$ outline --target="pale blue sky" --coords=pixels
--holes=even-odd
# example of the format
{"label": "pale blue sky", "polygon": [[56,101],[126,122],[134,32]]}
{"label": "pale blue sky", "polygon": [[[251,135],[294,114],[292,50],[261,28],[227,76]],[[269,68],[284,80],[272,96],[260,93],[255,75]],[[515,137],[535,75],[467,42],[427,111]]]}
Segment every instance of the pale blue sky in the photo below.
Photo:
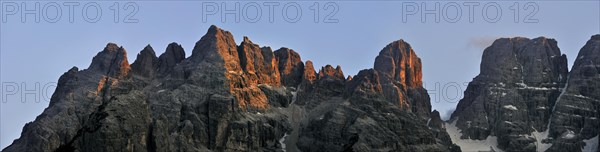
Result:
{"label": "pale blue sky", "polygon": [[[530,3],[523,1],[490,1],[476,2],[473,23],[469,22],[469,3],[458,1],[428,1],[424,3],[428,9],[433,9],[438,2],[447,20],[441,18],[438,24],[430,13],[423,24],[420,14],[409,15],[403,23],[403,4],[409,9],[416,5],[423,6],[422,2],[398,1],[334,1],[330,3],[319,1],[319,23],[314,23],[314,1],[291,1],[279,2],[275,8],[273,22],[269,22],[268,8],[263,1],[239,1],[240,9],[247,5],[246,20],[242,17],[237,24],[233,15],[228,15],[224,24],[219,14],[207,16],[207,22],[203,22],[203,5],[212,8],[208,4],[222,5],[222,3],[204,3],[200,1],[137,1],[125,10],[126,2],[118,2],[120,9],[119,23],[114,23],[113,2],[101,1],[78,2],[74,10],[73,23],[69,22],[68,8],[64,2],[56,2],[62,11],[61,20],[50,24],[56,13],[53,1],[40,1],[40,8],[48,8],[41,17],[40,22],[36,23],[32,14],[26,15],[26,22],[22,23],[20,14],[11,15],[13,6],[22,6],[21,0],[15,3],[1,1],[2,21],[0,25],[0,77],[2,84],[2,102],[0,106],[0,146],[4,148],[19,136],[24,124],[31,121],[47,107],[49,102],[42,98],[49,97],[54,90],[52,86],[64,72],[74,66],[84,69],[89,65],[93,56],[111,41],[127,49],[130,63],[134,61],[137,53],[148,44],[152,45],[157,54],[161,54],[169,43],[176,42],[182,45],[189,56],[194,45],[212,24],[232,32],[237,42],[241,42],[243,36],[247,36],[257,44],[274,48],[289,47],[300,53],[303,61],[312,60],[317,69],[327,64],[341,65],[346,75],[355,75],[360,69],[372,68],[375,57],[384,46],[393,41],[403,39],[411,44],[423,63],[423,79],[432,99],[433,108],[445,114],[454,108],[468,82],[479,73],[479,65],[483,49],[496,38],[519,36],[531,38],[542,36],[556,39],[562,52],[567,55],[570,67],[578,51],[592,35],[600,33],[600,1],[534,1]],[[102,17],[95,23],[87,23],[82,15],[82,6],[96,4],[102,8]],[[492,6],[498,4],[502,10],[500,19],[494,23],[485,21],[482,12],[485,5]],[[33,99],[34,95],[26,94],[34,91],[22,91],[10,96],[14,84],[25,84],[28,90],[33,90],[37,81],[41,86],[37,89],[40,99]],[[293,7],[288,7],[288,19],[293,19],[295,15],[294,5],[302,8],[302,17],[295,23],[287,22],[282,15],[285,4]],[[133,17],[138,23],[123,23],[122,21],[132,8],[139,8]],[[534,9],[538,9],[532,19],[537,19],[538,23],[523,23],[524,17]],[[323,19],[334,9],[338,10],[331,19],[337,19],[338,23],[322,23]],[[255,23],[249,22],[256,13],[254,3],[262,9],[262,17]],[[450,23],[456,11],[455,6],[461,6],[462,18],[455,23]],[[514,2],[519,4],[519,23],[514,23]],[[494,19],[495,7],[488,7],[488,18]],[[95,12],[91,6],[87,11],[89,18],[94,18]],[[35,1],[28,1],[24,4],[30,9],[35,6]],[[228,1],[226,6],[232,10],[236,2]],[[461,84],[459,92],[450,85]],[[21,95],[28,98],[21,102]],[[442,90],[445,84],[448,89]]]}

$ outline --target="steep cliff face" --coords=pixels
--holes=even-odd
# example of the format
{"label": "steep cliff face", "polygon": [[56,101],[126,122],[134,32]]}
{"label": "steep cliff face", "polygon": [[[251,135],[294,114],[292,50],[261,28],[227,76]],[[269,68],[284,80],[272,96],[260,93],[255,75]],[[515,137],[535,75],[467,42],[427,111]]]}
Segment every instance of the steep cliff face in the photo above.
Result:
{"label": "steep cliff face", "polygon": [[582,140],[589,140],[595,137],[597,141],[600,128],[600,121],[597,119],[600,118],[600,35],[594,35],[587,42],[580,51],[569,74],[566,87],[557,100],[552,115],[551,123],[549,124],[550,130],[549,135],[553,140],[553,145],[548,151],[581,151],[584,146],[589,150],[595,148],[589,143],[586,145]]}
{"label": "steep cliff face", "polygon": [[429,97],[426,90],[422,86],[422,69],[420,57],[418,58],[410,45],[402,40],[399,40],[391,43],[381,50],[379,54],[375,59],[374,68],[379,74],[381,82],[381,86],[386,99],[397,103],[402,107],[415,113],[422,118],[427,119],[431,111],[431,106]]}
{"label": "steep cliff face", "polygon": [[[230,32],[221,29],[212,25],[205,35],[196,44],[191,56],[175,66],[171,77],[167,77],[165,81],[150,86],[152,107],[160,110],[153,110],[154,115],[153,132],[157,151],[175,151],[179,150],[192,151],[212,149],[213,150],[275,150],[282,145],[276,141],[290,128],[284,114],[262,115],[273,106],[278,107],[284,106],[291,101],[291,93],[284,88],[280,88],[277,74],[273,75],[275,64],[264,62],[263,50],[246,38],[240,46],[236,45]],[[164,141],[160,140],[166,138],[170,140]]]}
{"label": "steep cliff face", "polygon": [[278,68],[281,74],[281,80],[283,85],[293,87],[297,87],[300,83],[300,81],[302,77],[304,69],[304,65],[301,59],[299,54],[293,50],[288,48],[280,48],[274,52],[278,62]]}
{"label": "steep cliff face", "polygon": [[518,38],[504,38],[496,40],[491,46],[485,49],[481,64],[481,72],[468,86],[464,98],[460,100],[456,110],[452,115],[451,121],[457,121],[456,126],[462,130],[463,138],[483,140],[490,136],[498,136],[498,147],[510,151],[536,151],[536,141],[542,140],[538,137],[530,137],[531,133],[535,131],[542,132],[546,130],[551,110],[566,80],[567,74],[567,62],[566,57],[560,53],[555,40],[542,37],[534,39]]}
{"label": "steep cliff face", "polygon": [[136,59],[131,65],[131,72],[135,75],[140,76],[144,78],[147,78],[151,79],[155,77],[155,72],[158,67],[158,58],[157,58],[153,49],[150,45],[148,45],[137,55]]}
{"label": "steep cliff face", "polygon": [[[455,144],[454,144],[449,134],[446,130],[446,126],[445,122],[441,119],[439,112],[435,110],[430,113],[431,118],[427,121],[427,126],[432,130],[435,137],[438,142],[448,146],[449,145],[448,149],[451,151],[461,151],[462,148]],[[472,149],[468,149],[470,148],[466,147],[462,150],[469,151],[475,151]]]}
{"label": "steep cliff face", "polygon": [[597,148],[597,141],[599,123],[598,118],[598,90],[598,69],[594,64],[599,61],[600,36],[593,36],[581,50],[571,71],[567,71],[567,63],[566,56],[561,54],[556,41],[542,37],[534,39],[520,38],[504,38],[496,40],[491,46],[485,49],[481,64],[481,73],[469,83],[463,99],[459,101],[457,108],[451,117],[452,127],[456,127],[460,132],[451,131],[456,140],[472,139],[486,141],[498,140],[485,145],[499,148],[506,151],[582,151],[586,142],[589,147]]}
{"label": "steep cliff face", "polygon": [[[142,142],[130,143],[125,141],[119,136],[106,136],[106,134],[95,134],[99,130],[113,130],[103,124],[118,124],[114,121],[115,115],[109,115],[106,110],[112,109],[114,105],[130,98],[118,98],[115,94],[125,94],[120,87],[129,83],[123,80],[129,76],[130,68],[127,58],[126,50],[110,42],[106,47],[93,58],[90,66],[85,70],[80,71],[76,66],[72,68],[61,76],[59,80],[58,85],[51,99],[50,106],[44,110],[42,114],[37,117],[35,121],[27,124],[23,127],[22,137],[14,141],[12,145],[3,150],[6,151],[54,151],[80,149],[111,150],[117,150],[113,148],[140,147],[144,146]],[[145,125],[144,123],[134,125],[128,126],[113,126],[117,129],[129,130],[132,132],[123,133],[123,136],[136,137],[144,136],[144,133],[130,130]],[[144,105],[143,101],[137,100],[126,106],[131,107],[137,107],[143,109]],[[120,117],[124,118],[131,117],[133,112],[121,111]],[[136,119],[145,120],[146,116],[144,113],[135,113]],[[94,134],[103,139],[90,138]],[[102,145],[115,145],[106,147]],[[131,97],[136,96],[131,93]]]}
{"label": "steep cliff face", "polygon": [[441,151],[458,150],[447,139],[447,134],[439,124],[439,114],[433,113],[434,124],[427,125],[431,109],[428,96],[422,87],[420,60],[406,42],[398,41],[391,44],[382,51],[375,64],[375,69],[364,70],[354,77],[345,78],[342,68],[325,65],[317,73],[311,61],[302,62],[299,53],[285,47],[273,52],[270,47],[261,47],[246,37],[237,46],[232,34],[212,25],[207,32],[195,45],[190,57],[186,58],[184,50],[179,44],[173,43],[168,45],[165,52],[158,57],[149,45],[142,50],[130,67],[125,49],[111,43],[94,57],[89,68],[82,70],[74,67],[60,77],[57,88],[48,108],[32,122],[25,125],[21,137],[3,151],[284,151],[377,151]]}
{"label": "steep cliff face", "polygon": [[156,70],[158,74],[158,77],[161,78],[165,77],[171,73],[172,71],[173,73],[173,68],[183,60],[185,59],[185,53],[183,49],[180,44],[174,43],[170,43],[167,47],[166,51],[158,57],[157,69]]}

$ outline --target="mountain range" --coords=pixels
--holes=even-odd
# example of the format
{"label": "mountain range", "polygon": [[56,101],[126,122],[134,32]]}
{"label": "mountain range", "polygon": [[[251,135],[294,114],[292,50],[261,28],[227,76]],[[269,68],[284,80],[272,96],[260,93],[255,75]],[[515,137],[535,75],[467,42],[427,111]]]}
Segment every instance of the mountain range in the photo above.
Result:
{"label": "mountain range", "polygon": [[297,52],[289,48],[274,49],[253,43],[247,36],[238,44],[231,33],[213,25],[195,45],[189,57],[179,43],[170,43],[163,54],[157,56],[150,44],[141,50],[131,65],[127,59],[127,50],[111,42],[92,59],[90,66],[82,70],[74,66],[62,75],[48,107],[32,122],[25,124],[20,137],[2,151],[220,151],[584,151],[599,152],[600,114],[600,35],[594,35],[580,51],[570,72],[567,66],[567,58],[558,48],[556,40],[542,37],[532,39],[520,37],[498,39],[484,50],[479,74],[469,84],[450,119],[443,122],[438,111],[432,110],[429,96],[422,82],[422,62],[411,45],[403,40],[393,41],[383,48],[375,59],[372,68],[362,70],[353,76],[346,76],[340,66],[327,65],[316,69],[310,60],[303,60]]}

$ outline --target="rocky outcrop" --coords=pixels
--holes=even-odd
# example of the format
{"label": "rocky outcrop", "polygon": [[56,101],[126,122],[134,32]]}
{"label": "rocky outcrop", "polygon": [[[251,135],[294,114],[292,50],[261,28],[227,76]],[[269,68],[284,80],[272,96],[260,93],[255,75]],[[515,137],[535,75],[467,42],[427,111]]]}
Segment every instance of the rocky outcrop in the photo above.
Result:
{"label": "rocky outcrop", "polygon": [[345,80],[343,72],[341,68],[342,67],[338,65],[335,69],[330,65],[326,65],[320,69],[317,75],[317,79],[314,85],[314,89],[312,94],[319,94],[323,96],[341,96],[343,92],[345,85]]}
{"label": "rocky outcrop", "polygon": [[[191,82],[192,86],[187,86],[184,82],[182,90],[185,94],[176,91],[171,92],[173,97],[187,96],[190,105],[182,105],[182,107],[191,107],[187,114],[194,127],[193,132],[200,131],[204,132],[182,141],[201,139],[190,145],[206,145],[208,149],[223,150],[240,150],[244,151],[277,148],[280,144],[273,144],[280,138],[271,137],[282,137],[284,132],[288,131],[284,115],[262,115],[261,113],[270,108],[269,98],[288,99],[283,97],[292,95],[284,89],[274,88],[269,86],[259,87],[258,82],[256,74],[265,73],[255,66],[253,70],[248,67],[252,64],[245,64],[250,61],[257,63],[265,58],[255,58],[263,52],[248,40],[242,43],[253,48],[247,50],[243,47],[236,46],[231,33],[212,25],[207,33],[196,45],[191,56],[183,61],[184,77],[186,82]],[[248,140],[240,139],[239,133],[247,134]],[[239,56],[240,52],[251,54],[243,59]],[[268,125],[270,129],[264,130],[263,125]],[[290,103],[281,101],[277,104]],[[271,142],[270,146],[262,144]],[[193,109],[207,109],[198,111]]]}
{"label": "rocky outcrop", "polygon": [[298,92],[299,105],[307,105],[306,107],[310,109],[320,104],[320,102],[331,100],[334,98],[341,98],[343,93],[346,81],[345,81],[343,73],[340,66],[334,69],[331,65],[327,65],[321,68],[318,73],[315,73],[314,68],[311,61],[307,61],[304,70],[302,80],[300,85],[300,89]]}
{"label": "rocky outcrop", "polygon": [[302,81],[310,84],[314,83],[317,79],[317,73],[315,71],[312,61],[308,60],[310,61],[306,61],[302,78]]}
{"label": "rocky outcrop", "polygon": [[308,60],[304,65],[302,79],[297,92],[297,100],[296,104],[302,105],[306,105],[306,101],[310,101],[315,99],[314,93],[316,88],[315,89],[315,84],[318,78],[314,67],[312,61]]}
{"label": "rocky outcrop", "polygon": [[278,62],[274,53],[270,47],[263,47],[262,46],[261,51],[263,58],[263,66],[258,70],[262,73],[258,77],[266,80],[262,81],[263,82],[277,86],[281,86],[281,76],[279,70]]}
{"label": "rocky outcrop", "polygon": [[391,43],[381,50],[379,54],[375,60],[374,69],[381,73],[388,78],[397,81],[398,84],[405,88],[420,87],[422,86],[422,81],[421,60],[416,55],[410,45],[402,40],[400,40]]}
{"label": "rocky outcrop", "polygon": [[[396,105],[386,101],[379,101],[366,98],[352,98],[347,101],[335,104],[336,108],[332,110],[317,114],[309,120],[307,127],[303,128],[302,133],[298,142],[298,147],[304,151],[385,151],[389,150],[398,151],[449,151],[448,147],[442,144],[438,143],[435,137],[422,120],[415,115],[406,111],[403,111]],[[337,102],[331,100],[327,102]]]}
{"label": "rocky outcrop", "polygon": [[342,69],[341,71],[341,66],[338,65],[335,69],[330,65],[326,65],[326,66],[321,68],[318,73],[318,79],[333,79],[344,80],[344,75]]}
{"label": "rocky outcrop", "polygon": [[158,57],[157,70],[158,76],[162,78],[163,77],[164,77],[172,72],[173,72],[173,68],[178,64],[185,59],[185,53],[183,48],[179,44],[175,43],[170,43],[167,47],[165,52]]}
{"label": "rocky outcrop", "polygon": [[[7,147],[2,151],[59,151],[64,149],[68,150],[73,149],[78,147],[81,140],[92,131],[101,129],[102,124],[112,122],[102,121],[98,120],[109,116],[111,113],[100,112],[109,104],[116,100],[114,96],[122,93],[118,86],[128,83],[120,81],[129,77],[130,68],[127,58],[127,54],[124,48],[120,47],[113,43],[110,43],[92,59],[92,62],[86,70],[79,71],[77,67],[72,68],[61,76],[59,80],[58,85],[51,99],[50,106],[40,115],[34,121],[27,124],[23,127],[22,137],[14,141],[12,145]],[[112,141],[121,140],[139,135],[134,131],[127,134],[119,131],[115,131],[127,136],[114,136],[110,138],[91,140],[92,143],[99,140],[104,140],[106,144]],[[96,150],[108,150],[128,143],[124,142],[122,143],[104,147]],[[93,145],[86,145],[93,149]]]}
{"label": "rocky outcrop", "polygon": [[[306,93],[310,95],[306,103],[306,109],[311,111],[306,122],[306,127],[302,128],[297,147],[304,151],[388,151],[461,151],[458,147],[452,144],[445,130],[440,128],[429,128],[426,123],[429,118],[430,107],[429,98],[421,84],[421,74],[420,60],[414,53],[408,44],[401,40],[392,43],[381,51],[375,62],[375,68],[362,70],[349,81],[345,82],[344,90],[336,90],[336,84],[346,81],[340,67],[335,69],[331,66],[325,66],[319,71],[317,81],[313,84],[315,93]],[[329,96],[318,98],[324,91]],[[412,96],[421,93],[422,96]],[[299,97],[304,96],[299,92]],[[428,111],[424,115],[422,111]]]}
{"label": "rocky outcrop", "polygon": [[347,85],[346,90],[346,96],[371,96],[380,98],[381,100],[385,100],[381,94],[383,91],[381,84],[379,73],[376,70],[372,69],[365,69],[367,70],[362,70],[356,75],[353,78]]}
{"label": "rocky outcrop", "polygon": [[[235,96],[238,106],[243,109],[250,110],[263,110],[269,107],[267,96],[258,87],[259,82],[262,84],[278,86],[279,84],[277,75],[270,74],[275,71],[273,67],[266,67],[261,49],[247,38],[242,43],[238,49],[230,32],[221,29],[215,26],[211,26],[206,35],[201,38],[196,45],[190,58],[189,62],[185,63],[194,69],[188,71],[195,73],[202,77],[207,76],[209,78],[198,78],[204,81],[212,81],[206,83],[216,84],[210,88],[219,88],[226,89]],[[215,83],[213,79],[221,79],[222,81]],[[225,87],[219,86],[225,83]],[[204,68],[207,66],[215,68]],[[200,65],[196,65],[199,61]]]}
{"label": "rocky outcrop", "polygon": [[124,48],[120,47],[113,43],[108,43],[104,50],[98,53],[92,60],[92,62],[88,68],[87,67],[88,71],[95,72],[106,75],[106,76],[111,77],[122,78],[128,75],[130,68],[130,66],[127,60],[127,53]]}
{"label": "rocky outcrop", "polygon": [[429,99],[421,85],[421,71],[420,60],[404,41],[394,42],[384,49],[378,58],[374,69],[362,70],[357,76],[345,78],[341,66],[324,65],[317,74],[311,61],[303,62],[297,52],[287,48],[282,48],[274,52],[268,47],[261,47],[246,37],[237,46],[231,33],[212,25],[196,45],[187,59],[180,44],[172,43],[167,46],[166,51],[157,58],[151,46],[143,48],[130,68],[125,49],[111,43],[94,57],[89,68],[82,70],[74,67],[60,77],[57,88],[51,99],[50,105],[35,121],[24,125],[22,136],[2,151],[284,151],[444,151],[457,150],[447,139],[447,135],[439,124],[439,114],[432,113],[434,124],[428,125],[430,106]]}
{"label": "rocky outcrop", "polygon": [[290,87],[297,87],[300,83],[300,81],[303,75],[304,69],[304,65],[298,53],[291,49],[287,48],[280,48],[274,52],[278,62],[278,68],[281,74],[281,80],[283,85]]}
{"label": "rocky outcrop", "polygon": [[381,86],[386,99],[395,102],[403,108],[412,111],[424,119],[428,118],[431,111],[431,105],[429,101],[430,100],[426,90],[422,86],[422,81],[421,60],[416,55],[410,45],[402,40],[401,40],[390,43],[380,51],[379,55],[375,58],[374,68],[379,74]]}
{"label": "rocky outcrop", "polygon": [[[448,146],[448,150],[456,152],[461,151],[461,148],[457,145],[453,144],[449,134],[446,132],[446,128],[445,123],[441,118],[439,113],[437,110],[433,110],[430,115],[431,117],[427,122],[427,126],[431,129],[438,143],[442,143],[444,145]],[[469,148],[464,150],[469,151]]]}
{"label": "rocky outcrop", "polygon": [[266,84],[274,86],[280,86],[280,76],[276,60],[275,61],[274,54],[270,48],[266,47],[261,49],[259,46],[253,43],[245,36],[243,41],[238,48],[238,52],[240,59],[240,63],[245,74],[247,76],[245,80],[255,84]]}
{"label": "rocky outcrop", "polygon": [[594,35],[587,42],[580,51],[569,74],[566,87],[557,100],[552,115],[551,123],[549,125],[550,129],[549,136],[554,140],[553,145],[548,151],[581,151],[582,147],[587,146],[582,140],[587,140],[599,136],[600,120],[600,89],[600,35]]}
{"label": "rocky outcrop", "polygon": [[131,71],[133,75],[136,75],[144,78],[148,78],[152,79],[155,75],[156,70],[158,65],[158,58],[157,58],[153,49],[150,45],[147,45],[137,56],[135,61],[131,64]]}
{"label": "rocky outcrop", "polygon": [[[298,147],[304,151],[384,151],[388,150],[399,151],[450,151],[452,148],[451,142],[442,142],[442,139],[437,139],[433,129],[428,128],[425,120],[409,110],[403,109],[396,102],[391,102],[382,94],[383,90],[381,86],[379,72],[373,69],[361,70],[351,81],[347,83],[344,95],[347,100],[339,100],[343,98],[332,98],[313,109],[305,128],[302,128],[300,137],[298,141]],[[337,107],[332,109],[325,108],[321,109],[321,107],[326,106]],[[439,134],[446,130],[438,130]]]}
{"label": "rocky outcrop", "polygon": [[567,79],[567,61],[566,56],[562,55],[555,40],[542,37],[531,39],[518,37],[514,38],[502,38],[497,40],[490,46],[484,50],[479,75],[470,82],[465,93],[464,98],[460,100],[456,109],[451,117],[451,121],[456,121],[456,125],[462,132],[461,138],[483,140],[490,136],[496,136],[498,140],[498,147],[507,151],[535,151],[542,145],[538,144],[545,137],[535,137],[532,133],[546,131],[552,108]]}

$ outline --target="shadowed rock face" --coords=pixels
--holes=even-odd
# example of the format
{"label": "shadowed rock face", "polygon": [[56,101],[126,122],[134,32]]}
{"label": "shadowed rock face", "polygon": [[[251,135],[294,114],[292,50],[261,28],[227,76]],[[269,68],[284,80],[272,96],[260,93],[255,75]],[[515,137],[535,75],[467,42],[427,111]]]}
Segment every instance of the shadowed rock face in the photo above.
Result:
{"label": "shadowed rock face", "polygon": [[304,69],[304,65],[298,53],[291,49],[287,48],[281,48],[277,50],[274,53],[277,59],[278,63],[279,70],[281,74],[281,80],[283,85],[291,87],[297,87],[300,83],[300,81],[302,77]]}
{"label": "shadowed rock face", "polygon": [[180,44],[174,43],[170,43],[167,47],[166,51],[158,57],[158,67],[157,71],[160,78],[164,77],[172,72],[173,72],[173,68],[183,60],[185,59],[185,53],[183,49]]}
{"label": "shadowed rock face", "polygon": [[25,125],[21,137],[2,151],[282,151],[283,146],[289,151],[445,151],[457,149],[446,139],[447,133],[439,127],[439,114],[432,113],[435,126],[428,126],[430,106],[429,99],[421,85],[420,61],[408,44],[397,40],[382,51],[374,69],[362,70],[357,76],[345,78],[341,66],[324,65],[317,74],[311,61],[303,62],[297,52],[287,48],[282,48],[274,52],[268,47],[261,47],[246,38],[237,46],[231,33],[212,25],[204,36],[196,43],[190,57],[186,58],[183,48],[178,44],[172,43],[167,46],[166,51],[157,58],[152,47],[148,46],[139,53],[134,63],[129,66],[125,50],[112,42],[93,58],[89,68],[83,70],[73,67],[59,78],[58,85],[48,108],[32,122]]}
{"label": "shadowed rock face", "polygon": [[152,78],[155,76],[155,72],[157,68],[158,64],[158,58],[157,58],[153,49],[150,45],[148,45],[138,54],[136,60],[131,65],[132,71],[131,69],[132,74],[142,76],[140,77],[148,78]]}
{"label": "shadowed rock face", "polygon": [[[600,35],[594,35],[587,42],[580,51],[569,74],[568,81],[565,89],[558,99],[552,115],[550,126],[550,135],[554,140],[553,145],[548,151],[580,151],[584,144],[581,140],[586,140],[598,136],[600,128],[600,99]],[[569,132],[572,132],[573,136],[568,136]]]}
{"label": "shadowed rock face", "polygon": [[[593,36],[581,50],[571,71],[567,71],[567,60],[565,55],[561,55],[555,40],[542,37],[533,39],[521,38],[504,38],[496,40],[491,46],[485,49],[481,64],[481,73],[469,83],[463,99],[459,103],[451,118],[462,132],[462,138],[478,139],[482,140],[489,136],[498,136],[498,147],[507,151],[535,151],[540,149],[538,142],[552,145],[547,151],[581,151],[583,146],[582,140],[598,136],[598,100],[600,92],[594,92],[600,88],[597,84],[599,73],[595,63],[600,61],[600,36]],[[549,132],[548,137],[535,137],[533,132]]]}
{"label": "shadowed rock face", "polygon": [[[444,122],[441,118],[439,113],[437,110],[433,110],[430,115],[431,117],[427,122],[427,126],[432,130],[434,135],[436,139],[439,143],[443,143],[445,145],[451,145],[449,148],[450,151],[461,151],[461,148],[457,145],[453,145],[452,140],[449,135],[446,131],[446,127]],[[465,148],[464,151],[469,151],[469,149]]]}
{"label": "shadowed rock face", "polygon": [[331,65],[327,65],[321,68],[318,73],[315,73],[314,68],[311,61],[307,61],[304,70],[303,79],[298,92],[299,105],[306,105],[309,109],[321,103],[321,102],[329,100],[333,97],[338,97],[342,96],[345,86],[346,81],[345,81],[343,73],[340,66],[334,69]]}
{"label": "shadowed rock face", "polygon": [[[113,110],[115,104],[136,97],[132,93],[130,97],[119,98],[111,94],[119,94],[123,93],[122,86],[126,86],[128,82],[121,81],[129,77],[130,68],[127,58],[126,50],[110,42],[106,47],[93,58],[89,68],[81,71],[75,66],[61,76],[58,82],[58,85],[51,99],[50,106],[44,110],[42,114],[37,117],[35,121],[27,124],[23,127],[22,137],[14,141],[12,145],[2,151],[60,151],[65,150],[69,151],[77,149],[82,150],[119,150],[115,147],[124,146],[127,142],[119,138],[109,138],[108,133],[100,135],[96,134],[103,131],[111,132],[109,128],[99,125],[100,121],[106,124],[113,124],[116,129],[130,130],[145,125],[146,115],[141,111],[142,113],[133,112],[129,113],[124,108],[119,111],[121,118],[129,118],[134,117],[141,123],[123,126],[114,120],[115,116],[108,115],[108,110]],[[144,103],[137,98],[133,103],[124,106],[125,108],[136,107],[143,109]],[[130,132],[127,136],[138,139],[146,133],[140,132]],[[130,143],[130,148],[136,147],[138,148],[143,145]],[[115,145],[106,148],[105,145]],[[88,140],[92,137],[100,138]]]}
{"label": "shadowed rock face", "polygon": [[88,68],[89,71],[97,72],[105,75],[111,77],[116,77],[121,78],[126,76],[130,70],[130,66],[127,60],[127,53],[124,48],[120,47],[113,43],[108,43],[104,50],[98,53],[92,60],[92,62]]}
{"label": "shadowed rock face", "polygon": [[552,108],[566,80],[567,70],[567,62],[566,57],[560,53],[555,40],[542,37],[534,39],[518,38],[504,38],[496,40],[491,46],[485,49],[481,65],[481,73],[470,83],[465,92],[465,96],[459,103],[451,119],[458,120],[457,125],[463,132],[463,138],[477,139],[482,140],[491,135],[498,136],[498,146],[509,151],[536,151],[535,139],[521,136],[527,135],[534,131],[545,131]]}
{"label": "shadowed rock face", "polygon": [[[335,70],[330,66],[323,67],[318,74],[319,78],[313,86],[322,86],[311,88],[320,92],[335,92],[334,87],[321,87],[337,84],[334,82],[346,81],[344,90],[338,96],[334,93],[329,96],[320,98],[319,93],[308,93],[309,97],[305,100],[307,109],[312,111],[308,121],[305,128],[302,128],[298,143],[300,149],[311,151],[384,151],[388,150],[399,151],[443,151],[460,150],[457,146],[452,144],[444,128],[429,128],[426,124],[429,117],[429,107],[420,104],[429,105],[429,98],[422,86],[417,86],[421,78],[419,74],[411,74],[420,72],[420,62],[408,44],[401,40],[392,43],[383,49],[375,63],[375,69],[362,70],[349,81],[345,80],[341,70]],[[413,65],[406,65],[401,68],[396,67],[397,61],[404,63],[403,59],[414,61]],[[314,106],[318,103],[322,106],[328,106],[337,107],[332,110],[321,109],[320,106]],[[324,102],[313,102],[316,98]],[[303,97],[302,92],[298,92],[299,97]],[[416,145],[429,145],[427,146],[414,146]],[[426,114],[420,113],[427,110]],[[411,71],[407,75],[405,71]],[[336,79],[326,79],[327,77]],[[306,89],[302,87],[301,91]],[[409,51],[413,53],[404,52]]]}

